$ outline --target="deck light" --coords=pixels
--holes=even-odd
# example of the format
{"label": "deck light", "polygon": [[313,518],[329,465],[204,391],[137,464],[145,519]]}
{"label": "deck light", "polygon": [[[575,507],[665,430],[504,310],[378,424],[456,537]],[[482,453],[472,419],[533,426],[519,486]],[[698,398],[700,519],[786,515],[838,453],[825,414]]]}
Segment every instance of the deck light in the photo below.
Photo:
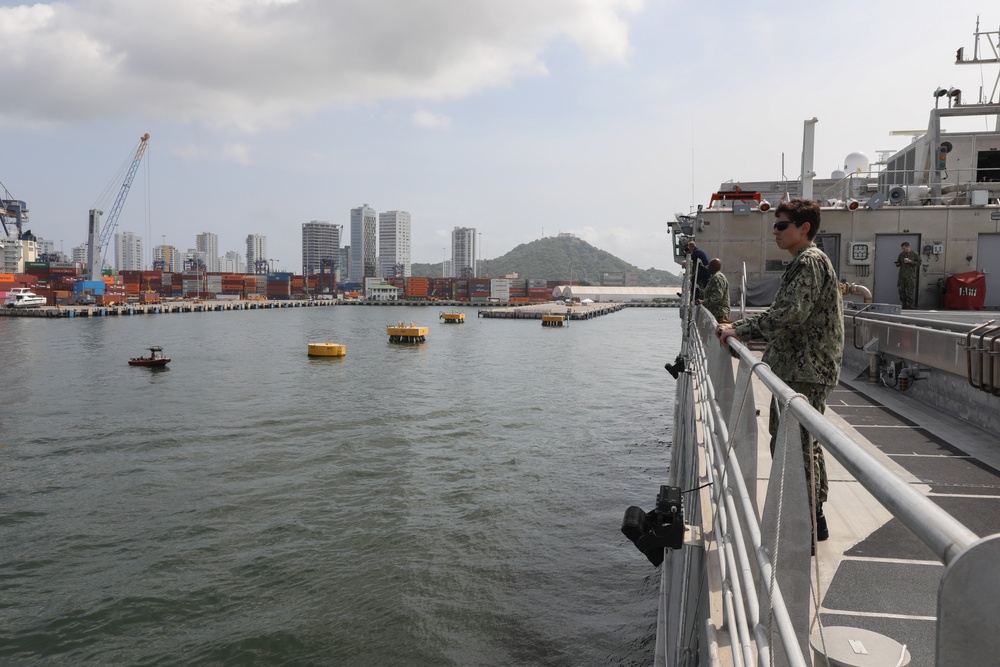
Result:
{"label": "deck light", "polygon": [[771,208],[771,204],[766,200],[761,200],[757,209],[761,212],[768,212]]}
{"label": "deck light", "polygon": [[935,99],[935,108],[937,108],[941,97],[946,96],[949,90],[939,87],[934,91],[933,96]]}
{"label": "deck light", "polygon": [[848,210],[853,211],[857,210],[861,204],[857,200],[853,199],[849,199],[845,204],[845,208]]}

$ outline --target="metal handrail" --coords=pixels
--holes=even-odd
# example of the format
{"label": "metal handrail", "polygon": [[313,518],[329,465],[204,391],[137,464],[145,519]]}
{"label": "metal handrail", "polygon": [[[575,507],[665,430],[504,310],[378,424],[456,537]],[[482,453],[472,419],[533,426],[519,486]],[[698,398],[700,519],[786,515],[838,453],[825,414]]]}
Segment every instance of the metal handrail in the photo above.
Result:
{"label": "metal handrail", "polygon": [[[804,398],[797,395],[765,365],[758,365],[753,371],[765,386],[781,403],[788,402],[789,409],[803,427],[812,433],[827,449],[868,491],[946,564],[950,563],[956,555],[979,539],[977,535],[956,519],[897,475],[886,468],[873,456],[809,404]],[[758,360],[745,345],[731,338],[729,342],[743,363],[756,364]]]}
{"label": "metal handrail", "polygon": [[[691,373],[698,388],[699,413],[704,421],[704,453],[708,462],[704,471],[712,490],[715,518],[713,525],[716,544],[721,556],[719,563],[724,588],[723,611],[733,639],[732,653],[735,666],[753,663],[754,646],[757,654],[756,663],[762,667],[769,665],[771,653],[769,638],[759,613],[759,601],[750,563],[751,552],[755,557],[762,581],[770,581],[774,574],[768,553],[764,548],[760,527],[732,443],[729,430],[717,400],[714,385],[707,374],[708,365],[702,335],[698,335],[697,319],[713,323],[715,318],[702,306],[687,309],[685,328],[693,334],[686,337],[686,352],[691,362]],[[770,591],[771,617],[789,665],[806,667],[808,662],[802,653],[797,634],[779,585]],[[742,538],[744,526],[750,538],[752,550],[748,549]],[[723,481],[736,488],[735,497],[723,488]],[[750,377],[743,391],[750,391]],[[686,395],[692,399],[690,388]]]}
{"label": "metal handrail", "polygon": [[[682,312],[684,339],[683,352],[690,366],[678,384],[678,429],[670,482],[686,488],[709,486],[702,515],[713,537],[718,558],[707,562],[704,551],[689,548],[674,553],[671,570],[680,567],[681,581],[692,583],[690,595],[686,588],[663,608],[676,614],[660,624],[668,635],[681,628],[681,636],[673,642],[674,657],[680,664],[701,649],[691,634],[699,623],[696,609],[707,589],[693,583],[692,577],[705,577],[709,567],[714,568],[721,583],[722,626],[728,629],[733,665],[766,667],[772,659],[772,641],[780,642],[786,664],[804,667],[808,664],[801,614],[802,597],[795,597],[796,622],[792,618],[780,585],[766,591],[759,588],[772,580],[781,561],[772,566],[779,542],[769,533],[774,555],[765,547],[760,520],[780,513],[780,504],[762,506],[763,517],[758,518],[753,492],[746,485],[732,434],[746,434],[740,420],[756,418],[741,414],[754,377],[783,405],[782,424],[791,419],[806,428],[863,487],[946,565],[939,595],[939,632],[961,632],[971,613],[953,600],[970,599],[951,572],[985,571],[1000,554],[997,538],[982,538],[890,470],[792,390],[738,340],[729,339],[730,348],[739,361],[738,387],[733,385],[729,355],[709,349],[714,343],[714,317],[702,306],[688,305]],[[964,651],[991,651],[1000,641],[966,642],[938,640],[938,664],[947,664]],[[710,615],[701,635],[709,645],[702,647],[706,656],[716,654],[721,637]],[[987,591],[971,601],[981,609],[993,599]],[[772,475],[802,475],[801,467],[794,465],[787,470],[772,471]],[[781,440],[799,429],[782,427],[778,448],[790,445]],[[657,665],[675,663],[663,656],[658,642]],[[786,519],[794,532],[797,521],[809,521],[805,517]],[[732,401],[731,415],[720,398]],[[807,574],[796,569],[792,580]],[[728,369],[729,375],[718,375],[718,369]]]}

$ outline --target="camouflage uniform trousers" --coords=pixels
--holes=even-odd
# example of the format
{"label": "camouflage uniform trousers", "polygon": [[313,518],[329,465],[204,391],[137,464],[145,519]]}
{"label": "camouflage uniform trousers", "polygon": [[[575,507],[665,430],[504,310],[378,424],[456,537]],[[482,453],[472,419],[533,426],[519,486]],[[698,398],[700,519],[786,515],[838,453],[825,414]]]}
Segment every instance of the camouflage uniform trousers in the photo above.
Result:
{"label": "camouflage uniform trousers", "polygon": [[897,285],[901,304],[904,308],[914,308],[916,304],[915,295],[917,287],[917,279],[916,272],[905,272],[901,271],[899,276]]}
{"label": "camouflage uniform trousers", "polygon": [[[814,487],[819,511],[828,498],[828,482],[823,451],[820,443],[814,441],[807,429],[800,427],[807,488]],[[821,413],[825,413],[826,401],[834,387],[815,383],[785,382],[795,392],[803,395],[815,409]],[[780,413],[776,398],[772,397],[769,417],[770,449],[773,458],[779,424]],[[813,464],[811,467],[809,452],[813,442]],[[816,478],[811,482],[813,465],[816,472]],[[812,506],[812,493],[809,497],[810,509]]]}

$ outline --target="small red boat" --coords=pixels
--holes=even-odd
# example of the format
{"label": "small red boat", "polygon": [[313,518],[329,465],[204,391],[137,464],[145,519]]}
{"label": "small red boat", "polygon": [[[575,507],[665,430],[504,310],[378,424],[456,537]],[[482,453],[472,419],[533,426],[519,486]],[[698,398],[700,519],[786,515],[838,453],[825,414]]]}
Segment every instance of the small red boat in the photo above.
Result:
{"label": "small red boat", "polygon": [[148,357],[139,357],[130,359],[127,363],[131,366],[138,366],[157,367],[164,366],[172,360],[168,357],[163,356],[161,346],[152,346],[149,348],[150,354]]}

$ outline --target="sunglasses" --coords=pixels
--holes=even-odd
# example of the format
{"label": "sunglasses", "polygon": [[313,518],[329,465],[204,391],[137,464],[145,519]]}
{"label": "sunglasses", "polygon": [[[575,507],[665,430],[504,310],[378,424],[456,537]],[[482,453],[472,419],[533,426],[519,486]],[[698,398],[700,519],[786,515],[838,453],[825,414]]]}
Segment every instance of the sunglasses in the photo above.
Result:
{"label": "sunglasses", "polygon": [[794,224],[797,226],[801,226],[800,224],[789,221],[778,221],[773,224],[773,229],[780,232],[786,230],[790,225]]}

